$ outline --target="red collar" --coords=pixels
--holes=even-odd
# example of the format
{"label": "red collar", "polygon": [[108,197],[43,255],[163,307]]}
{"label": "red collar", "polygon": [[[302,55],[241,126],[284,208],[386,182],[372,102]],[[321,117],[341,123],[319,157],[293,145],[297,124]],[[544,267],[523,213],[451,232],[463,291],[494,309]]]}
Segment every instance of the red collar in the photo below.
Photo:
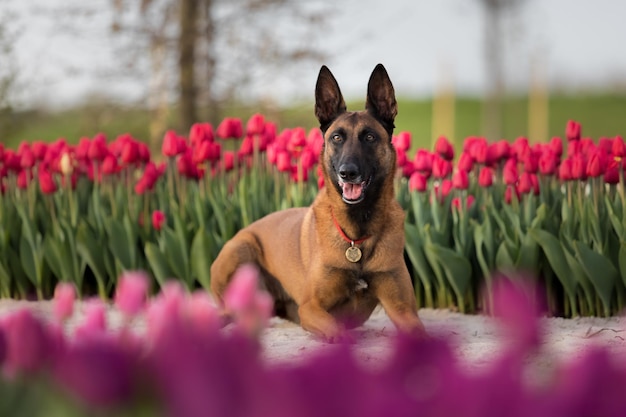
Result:
{"label": "red collar", "polygon": [[369,238],[370,238],[370,236],[366,236],[356,240],[350,239],[343,230],[335,217],[331,206],[331,216],[333,220],[333,222],[337,230],[341,236],[344,240],[352,245],[358,244],[362,243]]}

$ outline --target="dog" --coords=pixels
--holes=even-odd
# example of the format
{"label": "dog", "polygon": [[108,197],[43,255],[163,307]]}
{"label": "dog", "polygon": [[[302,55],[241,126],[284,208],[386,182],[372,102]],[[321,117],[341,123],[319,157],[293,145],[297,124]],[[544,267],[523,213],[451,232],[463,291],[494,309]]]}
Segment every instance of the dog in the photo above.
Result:
{"label": "dog", "polygon": [[399,331],[420,336],[426,333],[418,316],[412,283],[404,258],[404,212],[395,198],[394,179],[396,168],[396,153],[391,142],[397,108],[394,89],[384,65],[378,64],[369,78],[365,111],[348,111],[337,81],[326,65],[321,67],[315,89],[315,113],[324,137],[324,144],[320,159],[325,186],[321,188],[311,207],[287,209],[270,214],[241,230],[225,244],[211,268],[211,290],[221,304],[224,292],[233,274],[241,264],[252,263],[260,270],[262,286],[274,297],[274,314],[300,324],[304,329],[330,342],[338,342],[349,338],[345,329],[361,326],[370,316],[379,303]]}

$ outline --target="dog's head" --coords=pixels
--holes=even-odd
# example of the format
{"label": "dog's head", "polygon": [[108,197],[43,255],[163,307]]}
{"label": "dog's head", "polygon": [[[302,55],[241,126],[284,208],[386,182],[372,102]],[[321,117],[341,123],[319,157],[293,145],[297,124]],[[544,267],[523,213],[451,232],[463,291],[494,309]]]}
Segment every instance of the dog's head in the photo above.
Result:
{"label": "dog's head", "polygon": [[348,112],[337,81],[326,66],[322,66],[317,80],[315,94],[315,113],[324,137],[324,147],[322,155],[322,165],[327,185],[335,188],[345,203],[355,205],[367,200],[368,195],[378,196],[385,182],[393,178],[395,170],[395,151],[391,143],[395,117],[397,113],[397,105],[393,86],[383,65],[378,64],[371,74],[368,85],[365,111]]}

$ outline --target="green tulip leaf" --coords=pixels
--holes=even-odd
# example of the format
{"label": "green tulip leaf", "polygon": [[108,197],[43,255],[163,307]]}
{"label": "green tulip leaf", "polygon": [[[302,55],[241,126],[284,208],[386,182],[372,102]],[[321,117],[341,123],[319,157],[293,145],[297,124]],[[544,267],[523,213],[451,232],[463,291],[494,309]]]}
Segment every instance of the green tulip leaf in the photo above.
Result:
{"label": "green tulip leaf", "polygon": [[573,305],[577,290],[577,283],[559,241],[555,236],[548,232],[540,229],[531,229],[528,233],[541,248],[550,266],[559,280]]}
{"label": "green tulip leaf", "polygon": [[210,290],[210,273],[211,261],[213,254],[213,243],[204,227],[200,227],[197,232],[192,242],[191,249],[191,266],[192,274],[205,289]]}
{"label": "green tulip leaf", "polygon": [[603,304],[605,315],[609,315],[611,300],[616,283],[619,278],[619,274],[617,270],[613,265],[610,260],[590,248],[581,242],[575,240],[574,247],[582,268],[594,287]]}
{"label": "green tulip leaf", "polygon": [[438,245],[426,244],[425,251],[435,258],[444,271],[446,279],[453,289],[456,295],[458,306],[461,312],[464,312],[465,301],[464,299],[470,283],[472,274],[472,268],[470,262],[465,258],[453,250]]}
{"label": "green tulip leaf", "polygon": [[144,249],[147,261],[157,282],[162,286],[166,283],[166,281],[173,277],[173,274],[169,266],[167,261],[157,245],[151,242],[147,242]]}

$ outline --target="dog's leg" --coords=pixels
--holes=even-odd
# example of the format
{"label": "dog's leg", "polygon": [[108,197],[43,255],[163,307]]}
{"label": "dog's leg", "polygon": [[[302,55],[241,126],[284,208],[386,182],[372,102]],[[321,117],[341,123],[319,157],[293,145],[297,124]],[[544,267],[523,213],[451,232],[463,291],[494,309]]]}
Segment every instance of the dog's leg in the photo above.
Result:
{"label": "dog's leg", "polygon": [[331,343],[337,343],[343,341],[349,341],[349,337],[344,328],[320,303],[317,299],[312,299],[299,306],[298,312],[300,319],[301,326],[306,330],[311,332]]}
{"label": "dog's leg", "polygon": [[242,265],[248,263],[253,263],[258,265],[258,257],[257,259],[258,248],[244,235],[237,235],[225,244],[218,256],[211,266],[211,291],[219,304],[223,307],[223,295],[235,271]]}
{"label": "dog's leg", "polygon": [[391,273],[378,276],[373,281],[374,284],[372,289],[391,320],[400,332],[422,336],[426,336],[426,331],[421,321],[418,316],[415,298],[408,271],[401,270],[396,273]]}

